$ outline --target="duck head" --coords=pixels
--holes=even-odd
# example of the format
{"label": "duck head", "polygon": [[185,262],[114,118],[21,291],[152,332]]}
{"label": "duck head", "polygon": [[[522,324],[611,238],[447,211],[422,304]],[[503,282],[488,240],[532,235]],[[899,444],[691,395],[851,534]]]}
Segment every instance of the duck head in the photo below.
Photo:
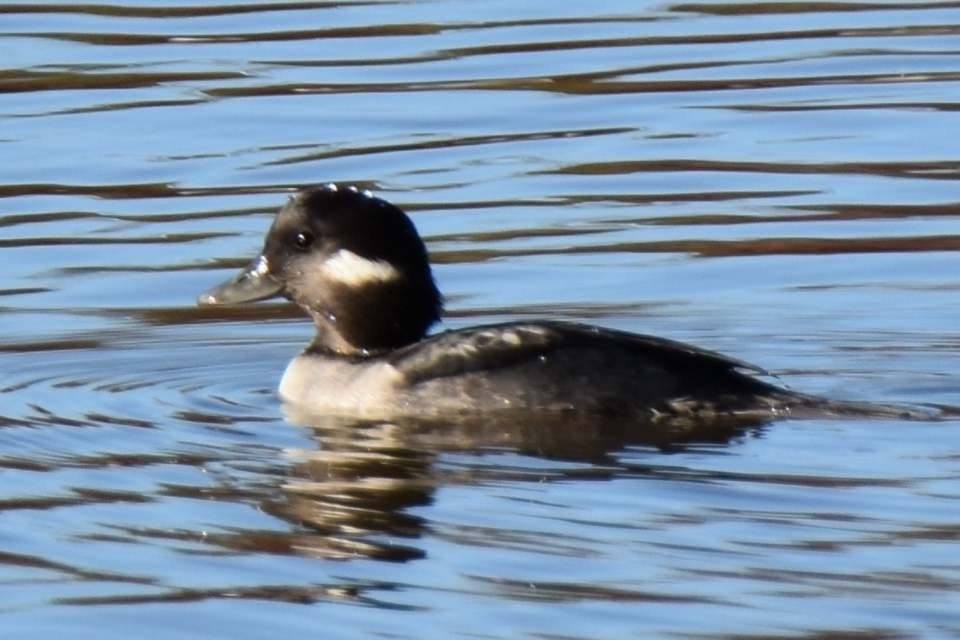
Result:
{"label": "duck head", "polygon": [[200,305],[242,304],[284,295],[310,314],[318,331],[310,349],[359,356],[395,349],[421,340],[442,313],[442,299],[432,276],[427,251],[411,220],[400,208],[355,187],[340,187],[334,184],[300,190],[279,210],[267,234],[261,254],[236,276],[198,297]]}

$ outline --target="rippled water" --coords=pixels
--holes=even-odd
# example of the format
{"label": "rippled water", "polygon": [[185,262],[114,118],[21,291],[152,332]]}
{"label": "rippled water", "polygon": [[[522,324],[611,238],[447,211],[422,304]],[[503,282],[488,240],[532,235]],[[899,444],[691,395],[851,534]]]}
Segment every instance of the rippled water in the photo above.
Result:
{"label": "rippled water", "polygon": [[196,309],[193,298],[253,255],[274,210],[292,187],[337,179],[363,185],[409,209],[428,242],[450,309],[447,327],[530,316],[577,319],[685,340],[758,363],[794,388],[835,397],[959,406],[960,160],[956,140],[960,94],[960,4],[953,2],[430,2],[290,2],[211,5],[192,0],[175,4],[0,3],[0,160],[0,629],[4,638],[167,638],[361,637],[610,638],[931,638],[960,636],[960,423],[809,419],[757,425],[663,448],[628,434],[504,423],[454,428],[303,421],[284,413],[273,392],[285,364],[311,332],[296,310],[280,304],[238,310]]}

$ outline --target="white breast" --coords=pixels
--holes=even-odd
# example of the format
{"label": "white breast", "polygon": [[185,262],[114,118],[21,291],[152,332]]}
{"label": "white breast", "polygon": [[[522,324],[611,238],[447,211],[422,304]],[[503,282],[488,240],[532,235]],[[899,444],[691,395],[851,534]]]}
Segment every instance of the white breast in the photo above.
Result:
{"label": "white breast", "polygon": [[280,383],[279,392],[284,401],[296,404],[312,412],[368,417],[381,416],[399,403],[398,388],[403,378],[394,367],[384,362],[356,363],[343,360],[316,356],[302,355],[293,359],[288,366]]}

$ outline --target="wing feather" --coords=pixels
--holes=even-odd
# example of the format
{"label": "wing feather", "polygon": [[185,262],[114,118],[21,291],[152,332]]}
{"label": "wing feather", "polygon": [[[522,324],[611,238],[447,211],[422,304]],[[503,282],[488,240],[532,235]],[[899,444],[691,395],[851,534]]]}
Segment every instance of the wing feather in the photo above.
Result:
{"label": "wing feather", "polygon": [[426,380],[479,371],[496,370],[552,353],[559,349],[592,347],[631,352],[642,363],[655,364],[669,369],[696,367],[721,371],[739,370],[764,375],[766,371],[748,363],[708,350],[684,343],[663,338],[580,324],[555,321],[495,324],[441,333],[410,347],[399,350],[390,356],[390,362],[412,384]]}

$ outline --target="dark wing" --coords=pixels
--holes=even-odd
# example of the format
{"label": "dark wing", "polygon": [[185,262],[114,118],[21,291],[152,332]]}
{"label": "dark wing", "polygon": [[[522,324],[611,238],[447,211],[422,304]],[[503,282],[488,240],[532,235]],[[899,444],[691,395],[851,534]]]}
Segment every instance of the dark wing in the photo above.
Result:
{"label": "dark wing", "polygon": [[[596,335],[598,339],[614,341],[626,348],[648,354],[652,358],[672,360],[688,364],[694,364],[727,370],[739,370],[759,375],[770,375],[768,371],[756,365],[713,351],[682,342],[659,337],[585,325],[572,325],[589,335]],[[557,325],[564,326],[563,322]]]}
{"label": "dark wing", "polygon": [[390,354],[389,361],[413,384],[425,380],[479,371],[489,371],[517,364],[549,354],[559,349],[593,347],[629,353],[641,362],[654,363],[669,369],[709,369],[715,371],[745,370],[757,374],[767,374],[763,369],[718,353],[668,339],[580,324],[550,321],[518,322],[482,326],[442,333]]}

